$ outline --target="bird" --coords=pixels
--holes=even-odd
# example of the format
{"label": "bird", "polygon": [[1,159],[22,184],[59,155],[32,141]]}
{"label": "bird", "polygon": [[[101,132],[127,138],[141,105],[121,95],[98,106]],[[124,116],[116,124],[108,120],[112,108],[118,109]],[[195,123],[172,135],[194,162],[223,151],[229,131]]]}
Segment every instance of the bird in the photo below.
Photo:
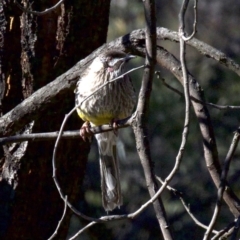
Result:
{"label": "bird", "polygon": [[[125,71],[125,64],[136,56],[128,54],[118,50],[109,50],[96,57],[78,80],[75,91],[75,101],[77,113],[81,119],[85,121],[80,130],[81,137],[85,140],[91,135],[90,128],[91,127],[109,124],[116,127],[117,121],[131,116],[136,102],[136,97],[133,85],[129,75],[124,75]],[[111,211],[117,207],[119,208],[122,204],[122,198],[119,173],[119,165],[117,155],[117,136],[116,131],[111,131],[95,134],[97,142],[99,154],[101,183],[102,199],[102,204],[106,212]],[[119,79],[110,83],[108,82],[122,75],[123,76]]]}

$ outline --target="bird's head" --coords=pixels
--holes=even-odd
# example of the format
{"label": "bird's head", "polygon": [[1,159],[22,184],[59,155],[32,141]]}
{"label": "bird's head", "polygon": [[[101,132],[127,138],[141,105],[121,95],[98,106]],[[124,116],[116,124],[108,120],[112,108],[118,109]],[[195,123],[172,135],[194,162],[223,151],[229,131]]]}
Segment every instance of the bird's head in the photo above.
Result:
{"label": "bird's head", "polygon": [[92,70],[96,71],[103,70],[103,69],[110,73],[116,73],[113,75],[118,75],[122,73],[125,63],[134,58],[136,57],[134,55],[126,54],[123,52],[116,50],[111,50],[113,51],[108,51],[102,54],[93,61],[92,66]]}

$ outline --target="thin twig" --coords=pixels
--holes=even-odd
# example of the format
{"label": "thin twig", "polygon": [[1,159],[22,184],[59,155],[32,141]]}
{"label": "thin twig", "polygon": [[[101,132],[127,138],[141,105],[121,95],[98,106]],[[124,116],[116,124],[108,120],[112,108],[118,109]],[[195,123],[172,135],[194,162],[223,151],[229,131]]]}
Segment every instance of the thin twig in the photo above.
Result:
{"label": "thin twig", "polygon": [[236,220],[234,227],[234,229],[230,240],[237,240],[237,234],[239,230],[240,226],[240,215]]}
{"label": "thin twig", "polygon": [[98,223],[97,222],[93,221],[91,222],[85,226],[85,227],[81,229],[75,234],[73,234],[75,235],[71,237],[67,240],[73,240],[85,231],[92,226]]}
{"label": "thin twig", "polygon": [[[180,192],[176,189],[168,185],[167,184],[166,188],[179,198],[183,206],[189,215],[196,224],[197,225],[201,228],[206,229],[209,227],[205,225],[198,220],[193,214],[190,209],[187,205],[185,201],[182,196],[182,193]],[[157,179],[162,185],[164,182],[160,177],[156,176]],[[218,232],[219,231],[213,230],[213,231],[216,235]]]}
{"label": "thin twig", "polygon": [[67,196],[65,196],[64,209],[61,219],[59,221],[55,231],[54,232],[50,238],[48,238],[48,240],[52,240],[57,234],[58,230],[59,229],[62,222],[66,214],[67,206]]}
{"label": "thin twig", "polygon": [[[12,136],[0,138],[0,145],[4,145],[4,144],[16,142],[31,141],[44,141],[55,140],[58,136],[59,132],[44,132],[46,133],[41,133],[25,134]],[[64,131],[62,134],[62,138],[65,139],[76,139],[81,138],[80,133],[79,135],[79,130],[73,130],[69,131]],[[90,131],[94,134],[105,132],[114,130],[113,129],[113,127],[109,125],[101,125],[103,126],[92,127],[91,126]],[[123,128],[130,126],[130,122],[126,120],[126,123],[122,124],[119,125],[119,121],[116,121],[118,125],[114,128],[118,129]]]}
{"label": "thin twig", "polygon": [[218,195],[216,204],[213,215],[208,228],[204,236],[204,240],[208,240],[210,237],[210,235],[215,224],[221,209],[223,193],[224,193],[226,185],[226,180],[230,164],[233,156],[235,152],[239,141],[240,135],[240,127],[235,133],[230,147],[224,162],[224,167],[221,174],[221,181],[220,185],[218,189]]}
{"label": "thin twig", "polygon": [[184,82],[184,86],[185,106],[185,116],[184,125],[180,147],[177,155],[176,158],[175,164],[172,170],[165,180],[158,192],[160,192],[164,190],[164,189],[172,179],[179,168],[180,166],[181,161],[183,157],[184,150],[186,143],[188,135],[190,118],[189,119],[190,103],[189,90],[188,77],[186,68],[185,55],[185,43],[183,38],[182,37],[184,34],[184,15],[187,8],[188,0],[187,1],[183,1],[183,3],[179,14],[179,18],[180,24],[179,28],[180,48],[180,56],[182,72]]}
{"label": "thin twig", "polygon": [[[155,4],[155,0],[144,0],[143,2],[145,17],[146,26],[145,33],[146,38],[145,39],[146,50],[145,61],[146,66],[143,74],[141,88],[139,94],[137,106],[134,118],[133,119],[132,126],[135,136],[136,142],[136,146],[141,163],[143,168],[147,186],[149,193],[151,197],[155,196],[157,185],[155,177],[153,163],[151,158],[150,147],[147,130],[147,115],[149,107],[149,101],[151,93],[152,88],[152,84],[156,59],[156,25]],[[153,203],[154,210],[162,233],[163,235],[163,239],[168,240],[172,240],[172,235],[169,228],[165,210],[161,199],[158,195]]]}
{"label": "thin twig", "polygon": [[138,208],[135,212],[125,215],[119,215],[105,216],[95,220],[97,220],[98,221],[93,221],[86,226],[73,236],[75,237],[79,236],[82,233],[87,229],[92,226],[98,223],[109,221],[119,220],[124,219],[133,219],[135,218],[146,209],[146,208],[154,203],[161,193],[161,192],[158,191],[158,192],[146,202]]}
{"label": "thin twig", "polygon": [[40,16],[44,15],[54,10],[64,2],[64,0],[61,0],[53,6],[41,12],[37,11],[33,11],[25,8],[20,5],[22,4],[19,4],[17,0],[14,0],[14,2],[18,7],[19,8],[24,12],[28,12],[27,13],[35,15]]}
{"label": "thin twig", "polygon": [[234,227],[236,223],[236,221],[234,221],[231,223],[223,229],[218,232],[215,236],[210,239],[212,240],[214,240],[223,239],[220,237],[229,235],[230,232],[232,232]]}
{"label": "thin twig", "polygon": [[[193,108],[195,113],[198,120],[203,142],[204,156],[205,161],[212,179],[217,188],[219,187],[220,183],[220,173],[221,169],[219,161],[217,147],[213,127],[209,113],[207,108],[203,104],[192,101]],[[180,65],[178,60],[171,54],[162,48],[158,48],[157,62],[168,70],[178,79],[181,84],[183,84],[182,74]],[[240,201],[232,189],[229,187],[224,193],[223,197],[226,203],[235,217],[239,217],[239,209]],[[200,100],[204,103],[204,95],[200,85],[194,77],[190,74],[188,74],[190,81],[190,91],[191,95]],[[145,49],[144,47],[140,48],[139,46],[139,51],[144,55]]]}
{"label": "thin twig", "polygon": [[187,37],[184,36],[182,37],[185,42],[191,40],[193,38],[197,31],[197,16],[198,18],[197,6],[198,0],[195,0],[194,7],[193,6],[194,10],[194,20],[193,27],[193,31],[191,35]]}
{"label": "thin twig", "polygon": [[[204,102],[197,99],[190,95],[190,99],[196,102],[204,104],[220,110],[239,110],[240,108],[240,106],[224,105],[219,105],[207,102],[204,101]],[[156,71],[155,74],[157,75],[157,79],[158,78],[162,81],[163,85],[167,87],[169,89],[181,96],[181,97],[185,95],[182,92],[168,84],[169,83],[166,83],[165,79],[161,77],[160,71]]]}
{"label": "thin twig", "polygon": [[[213,47],[195,38],[193,38],[186,42],[189,46],[190,46],[194,47],[197,51],[208,58],[210,58],[225,66],[240,76],[240,65],[224,53]],[[157,32],[158,40],[167,40],[179,42],[179,37],[178,33],[170,30],[166,28],[160,27],[162,28],[157,28]]]}

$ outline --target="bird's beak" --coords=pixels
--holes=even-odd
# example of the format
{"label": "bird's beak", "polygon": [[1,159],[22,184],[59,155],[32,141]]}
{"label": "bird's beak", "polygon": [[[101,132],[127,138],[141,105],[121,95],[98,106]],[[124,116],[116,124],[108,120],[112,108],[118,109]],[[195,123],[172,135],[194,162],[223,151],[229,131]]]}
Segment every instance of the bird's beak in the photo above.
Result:
{"label": "bird's beak", "polygon": [[136,56],[132,55],[126,55],[128,56],[124,57],[124,61],[126,62],[134,58],[136,58]]}

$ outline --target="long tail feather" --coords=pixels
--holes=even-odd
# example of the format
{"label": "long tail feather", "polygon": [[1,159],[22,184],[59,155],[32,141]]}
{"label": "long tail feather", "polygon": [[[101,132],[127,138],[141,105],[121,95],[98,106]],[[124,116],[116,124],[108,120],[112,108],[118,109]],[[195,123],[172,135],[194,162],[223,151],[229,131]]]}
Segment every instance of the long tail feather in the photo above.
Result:
{"label": "long tail feather", "polygon": [[100,160],[101,183],[102,193],[102,198],[103,206],[106,211],[112,211],[113,209],[122,205],[122,201],[120,181],[119,174],[119,169],[116,150],[116,141],[117,137],[113,131],[97,134],[95,136],[97,140],[98,144]]}

